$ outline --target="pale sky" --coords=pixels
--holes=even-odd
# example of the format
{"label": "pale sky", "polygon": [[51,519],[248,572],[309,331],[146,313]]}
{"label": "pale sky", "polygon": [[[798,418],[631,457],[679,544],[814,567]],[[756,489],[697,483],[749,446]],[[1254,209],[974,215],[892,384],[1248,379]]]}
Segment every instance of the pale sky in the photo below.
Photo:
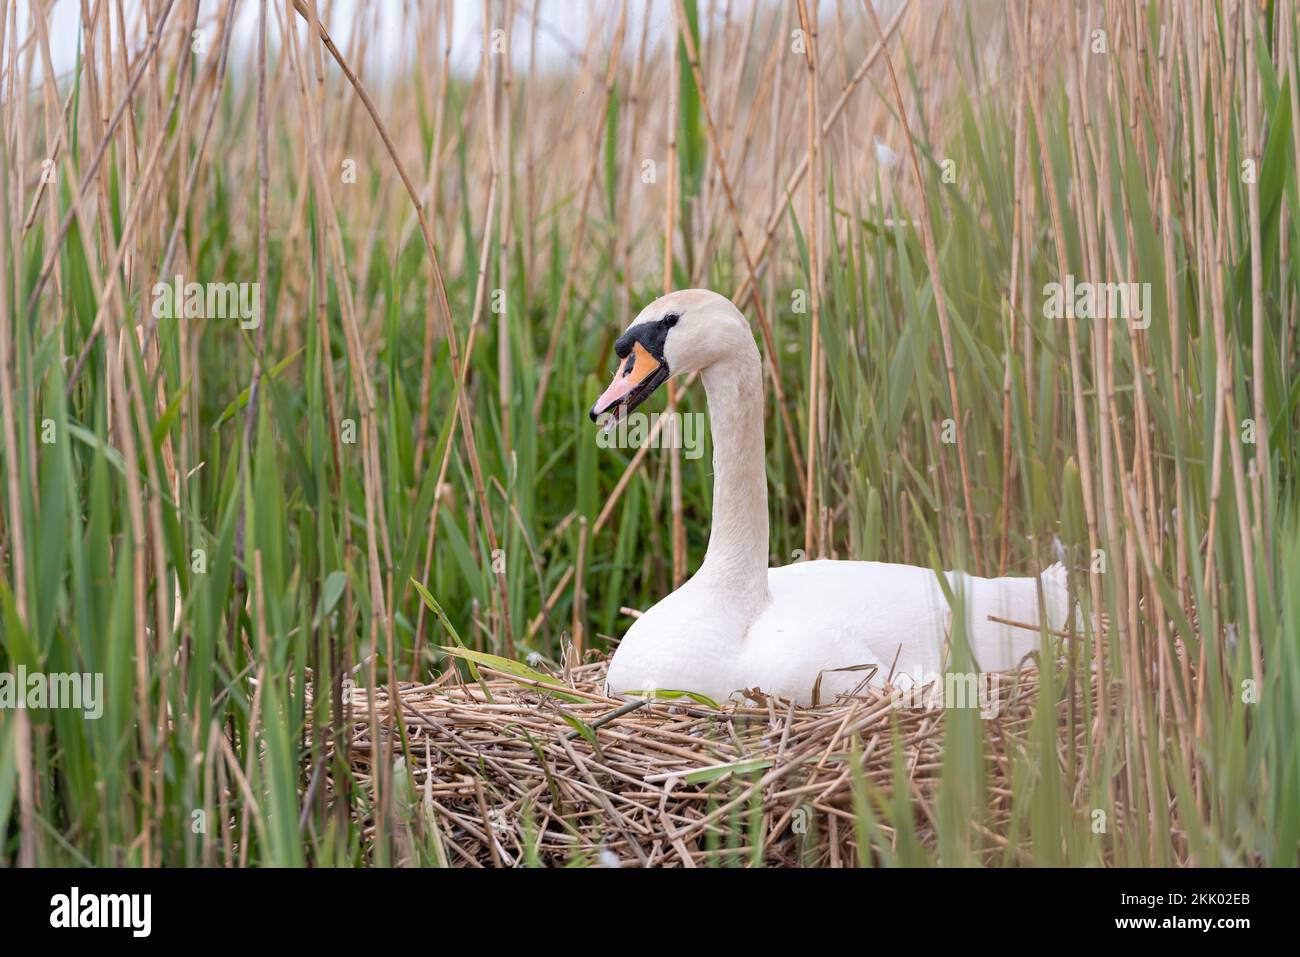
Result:
{"label": "pale sky", "polygon": [[[377,11],[382,28],[370,40],[370,51],[364,70],[372,75],[394,69],[407,62],[414,39],[402,29],[401,11],[405,6],[430,0],[322,0],[320,8],[327,28],[341,49],[346,51],[358,5]],[[583,48],[591,10],[611,10],[605,29],[612,36],[616,6],[603,0],[591,4],[577,0],[542,0],[537,46],[537,63],[540,68],[563,66],[571,57],[570,50]],[[473,73],[481,57],[483,3],[479,0],[449,0],[454,6],[453,65],[460,72]],[[57,74],[64,77],[75,65],[82,0],[56,0],[51,16],[51,52]],[[643,19],[649,10],[654,31],[672,29],[672,0],[631,0],[627,35],[638,37]],[[237,59],[253,54],[260,0],[239,0],[232,54]],[[515,0],[516,18],[512,60],[517,71],[527,70],[529,51],[529,18],[533,0]],[[136,48],[143,47],[145,31],[140,0],[124,0],[125,17]],[[31,30],[28,21],[30,0],[17,0],[18,32],[22,38]],[[222,4],[209,0],[200,6],[199,25],[210,24],[222,10]],[[269,42],[274,46],[278,40],[273,5],[285,0],[268,0]],[[179,23],[180,4],[179,0],[168,19]]]}

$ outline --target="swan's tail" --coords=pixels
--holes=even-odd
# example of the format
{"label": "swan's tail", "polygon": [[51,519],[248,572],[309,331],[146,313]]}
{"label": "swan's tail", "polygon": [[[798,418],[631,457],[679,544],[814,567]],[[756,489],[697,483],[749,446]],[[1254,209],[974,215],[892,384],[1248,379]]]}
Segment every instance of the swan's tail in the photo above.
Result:
{"label": "swan's tail", "polygon": [[1040,625],[1053,632],[1067,631],[1071,605],[1068,569],[1060,562],[1042,570],[1038,577],[1011,576],[994,579],[977,579],[950,573],[950,582],[965,588],[964,608],[968,619],[968,635],[975,660],[983,671],[1004,671],[1021,667],[1029,654],[1039,650],[1041,643]]}
{"label": "swan's tail", "polygon": [[1051,630],[1067,630],[1071,604],[1068,583],[1068,569],[1063,563],[1057,562],[1045,569],[1039,577],[1042,584],[1043,599],[1048,619],[1048,625]]}

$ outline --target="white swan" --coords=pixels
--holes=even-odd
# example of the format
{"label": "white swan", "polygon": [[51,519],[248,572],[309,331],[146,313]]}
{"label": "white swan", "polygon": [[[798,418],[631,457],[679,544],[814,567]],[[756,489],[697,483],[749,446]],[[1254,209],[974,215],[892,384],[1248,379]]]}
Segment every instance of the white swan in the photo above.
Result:
{"label": "white swan", "polygon": [[[805,704],[828,703],[863,683],[870,671],[841,669],[874,664],[877,686],[890,677],[902,687],[942,672],[950,626],[949,604],[934,572],[926,567],[873,562],[816,560],[770,569],[760,354],[747,321],[727,298],[707,290],[680,290],[645,307],[614,346],[621,362],[612,383],[591,408],[591,418],[610,424],[640,404],[668,377],[698,371],[706,391],[714,448],[712,528],[704,561],[694,576],[631,624],[608,667],[607,690],[615,696],[667,689],[696,692],[722,702],[736,692],[755,688]],[[1040,643],[1038,631],[995,623],[988,616],[1032,624],[1040,621],[1038,583],[1034,578],[981,578],[947,571],[952,590],[964,594],[970,644],[979,668],[989,672],[1016,668]],[[1050,629],[1061,629],[1070,608],[1063,566],[1055,565],[1040,576]]]}

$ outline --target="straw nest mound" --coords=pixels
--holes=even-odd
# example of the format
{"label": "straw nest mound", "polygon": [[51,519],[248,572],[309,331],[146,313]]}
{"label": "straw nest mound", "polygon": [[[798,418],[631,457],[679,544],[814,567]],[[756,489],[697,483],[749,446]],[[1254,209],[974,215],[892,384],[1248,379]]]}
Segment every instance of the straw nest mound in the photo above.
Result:
{"label": "straw nest mound", "polygon": [[[374,691],[373,713],[366,689],[349,688],[349,762],[355,785],[369,789],[385,756],[393,769],[395,828],[400,844],[420,840],[436,860],[455,866],[602,864],[606,866],[695,866],[761,858],[773,865],[853,865],[859,858],[854,822],[855,776],[875,809],[905,779],[917,836],[933,845],[936,793],[944,757],[944,710],[934,702],[871,688],[811,710],[760,695],[718,711],[689,699],[626,702],[603,696],[604,661],[575,668],[554,686],[481,668],[479,682],[464,681],[453,670],[431,685],[400,684],[400,707],[390,707],[387,688]],[[1028,749],[1029,725],[1042,686],[1036,669],[990,676],[977,706],[983,737],[990,811],[981,825],[990,857],[1008,854],[1004,824],[1011,813],[1013,759]],[[1073,760],[1084,739],[1083,687],[1058,696],[1058,752],[1064,763]],[[404,750],[393,727],[397,713],[408,744]]]}

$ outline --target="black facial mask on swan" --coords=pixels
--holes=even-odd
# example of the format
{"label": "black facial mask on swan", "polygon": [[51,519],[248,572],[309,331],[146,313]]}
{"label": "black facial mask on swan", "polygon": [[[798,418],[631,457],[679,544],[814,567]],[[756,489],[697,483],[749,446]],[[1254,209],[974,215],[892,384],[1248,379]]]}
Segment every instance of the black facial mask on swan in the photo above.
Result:
{"label": "black facial mask on swan", "polygon": [[620,364],[610,385],[590,409],[590,418],[594,423],[603,415],[610,413],[621,419],[647,399],[671,374],[664,352],[668,333],[681,317],[677,313],[672,313],[657,321],[638,323],[626,331],[616,342],[614,348]]}

